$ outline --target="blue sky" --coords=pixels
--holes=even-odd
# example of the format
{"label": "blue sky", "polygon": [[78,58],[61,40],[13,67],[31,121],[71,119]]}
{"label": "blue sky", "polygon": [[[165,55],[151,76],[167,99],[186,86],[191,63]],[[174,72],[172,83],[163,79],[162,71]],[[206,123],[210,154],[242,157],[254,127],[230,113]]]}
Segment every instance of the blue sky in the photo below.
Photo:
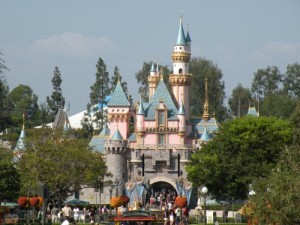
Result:
{"label": "blue sky", "polygon": [[40,1],[28,0],[24,1],[10,0],[1,0],[0,19],[1,23],[0,42],[0,48],[4,54],[3,58],[10,70],[5,75],[9,86],[11,90],[20,84],[29,85],[39,97],[39,102],[45,102],[46,96],[50,96],[53,90],[51,81],[55,66],[59,66],[62,76],[62,88],[64,96],[71,106],[70,115],[85,109],[89,100],[90,86],[94,83],[96,70],[95,66],[100,56],[104,60],[111,75],[114,69],[117,65],[123,78],[128,84],[130,93],[136,101],[138,97],[137,90],[138,86],[135,75],[142,67],[144,61],[154,61],[164,65],[172,65],[171,53],[176,40],[181,12],[183,16],[183,23],[186,31],[188,26],[192,41],[192,55],[198,57],[204,57],[213,61],[222,71],[225,84],[227,98],[239,82],[245,87],[250,87],[254,72],[268,66],[278,66],[283,74],[288,64],[300,63],[300,0],[231,0],[187,1],[172,0],[154,1],[132,0],[128,1],[120,0],[103,1],[99,0],[62,0]]}

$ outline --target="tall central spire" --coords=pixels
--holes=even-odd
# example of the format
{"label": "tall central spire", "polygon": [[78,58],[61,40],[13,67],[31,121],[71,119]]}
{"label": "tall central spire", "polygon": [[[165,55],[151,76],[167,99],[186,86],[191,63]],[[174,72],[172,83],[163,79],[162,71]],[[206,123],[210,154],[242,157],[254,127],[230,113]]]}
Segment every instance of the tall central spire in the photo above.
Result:
{"label": "tall central spire", "polygon": [[206,76],[205,81],[205,98],[204,107],[203,118],[205,121],[209,121],[208,120],[210,116],[208,110],[209,112],[209,107],[208,92],[208,79]]}

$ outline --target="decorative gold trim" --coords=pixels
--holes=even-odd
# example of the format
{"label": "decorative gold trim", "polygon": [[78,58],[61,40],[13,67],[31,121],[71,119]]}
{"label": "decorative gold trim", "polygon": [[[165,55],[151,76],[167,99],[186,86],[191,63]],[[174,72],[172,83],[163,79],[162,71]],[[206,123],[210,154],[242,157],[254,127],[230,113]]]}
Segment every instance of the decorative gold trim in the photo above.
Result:
{"label": "decorative gold trim", "polygon": [[173,86],[187,86],[191,84],[192,80],[192,74],[181,74],[177,75],[173,74],[170,74],[169,77],[169,83]]}
{"label": "decorative gold trim", "polygon": [[173,62],[183,62],[188,63],[190,61],[191,53],[189,52],[173,52],[172,54],[172,58]]}

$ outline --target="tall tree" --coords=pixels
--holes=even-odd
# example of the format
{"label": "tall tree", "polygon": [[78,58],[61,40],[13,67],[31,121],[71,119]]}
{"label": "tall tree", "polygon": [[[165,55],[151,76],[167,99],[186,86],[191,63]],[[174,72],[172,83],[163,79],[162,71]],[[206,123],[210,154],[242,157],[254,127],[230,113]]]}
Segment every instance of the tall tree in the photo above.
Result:
{"label": "tall tree", "polygon": [[223,121],[228,118],[228,114],[227,110],[224,105],[225,93],[225,86],[224,81],[222,81],[223,74],[216,64],[211,61],[204,58],[199,58],[195,57],[190,60],[190,73],[192,74],[191,97],[191,111],[192,115],[198,117],[202,116],[203,112],[203,108],[205,97],[205,78],[208,77],[208,90],[209,106],[209,110],[211,115],[216,114],[216,116],[219,121]]}
{"label": "tall tree", "polygon": [[65,104],[65,99],[62,94],[61,83],[62,83],[61,74],[58,67],[56,66],[54,70],[54,74],[52,80],[53,89],[54,89],[51,95],[51,97],[47,96],[46,100],[49,108],[50,108],[53,118],[54,119],[59,109],[64,108]]}
{"label": "tall tree", "polygon": [[296,63],[295,63],[287,66],[287,70],[283,81],[284,85],[284,91],[294,97],[300,97],[300,64]]}
{"label": "tall tree", "polygon": [[248,192],[248,185],[254,181],[257,177],[266,177],[275,166],[278,161],[279,157],[285,146],[291,143],[292,139],[292,129],[288,122],[272,117],[260,117],[247,116],[224,123],[211,141],[202,146],[201,150],[193,154],[192,158],[187,167],[188,175],[188,179],[194,183],[200,186],[205,184],[213,195],[220,199],[225,199],[234,197],[234,199],[246,199]]}
{"label": "tall tree", "polygon": [[19,194],[20,188],[20,179],[19,174],[14,164],[13,163],[13,153],[10,149],[6,149],[2,147],[0,147],[0,178],[1,176],[0,183],[0,201],[3,202],[4,200],[9,201],[15,201]]}
{"label": "tall tree", "polygon": [[33,91],[29,86],[25,85],[19,85],[10,92],[8,96],[11,101],[13,104],[13,109],[11,112],[11,117],[15,127],[21,127],[23,122],[23,118],[22,116],[24,112],[26,116],[27,126],[30,127],[41,124],[37,124],[36,117],[37,114],[39,109],[38,102],[37,104],[38,99],[37,95],[33,93]]}
{"label": "tall tree", "polygon": [[13,106],[9,98],[8,99],[9,89],[6,83],[5,79],[0,77],[0,131],[2,131],[7,128],[12,124],[10,111],[11,112]]}
{"label": "tall tree", "polygon": [[[6,80],[3,74],[6,72],[4,71],[8,71],[8,69],[5,64],[5,61],[0,57],[0,131],[2,131],[6,128],[10,126],[11,122],[10,115],[10,111],[12,106],[11,103],[8,98],[9,88],[6,82]],[[0,56],[4,54],[0,51]]]}
{"label": "tall tree", "polygon": [[291,115],[295,109],[296,105],[296,99],[292,97],[285,92],[281,90],[274,93],[271,93],[265,96],[261,104],[260,105],[260,115],[265,116],[273,116],[284,119],[288,119]]}
{"label": "tall tree", "polygon": [[90,94],[90,101],[87,106],[87,111],[85,120],[84,127],[92,132],[93,129],[92,124],[93,122],[96,123],[98,129],[102,129],[104,125],[106,120],[104,111],[103,110],[99,110],[99,103],[103,102],[106,96],[110,95],[109,78],[109,74],[106,69],[106,66],[102,58],[99,58],[99,59],[96,66],[97,69],[96,74],[96,80],[94,84],[90,87],[91,91]]}
{"label": "tall tree", "polygon": [[95,187],[95,181],[102,182],[107,170],[104,162],[100,153],[92,150],[88,146],[87,140],[76,138],[69,138],[60,131],[58,129],[54,134],[52,129],[36,129],[32,130],[27,130],[26,151],[17,164],[18,171],[20,171],[22,192],[26,193],[28,189],[35,189],[37,186],[39,181],[42,181],[48,186],[49,198],[51,202],[61,202],[65,200],[70,193],[74,193],[78,187]]}
{"label": "tall tree", "polygon": [[[5,60],[0,57],[0,78],[2,78],[2,76],[4,73],[4,72],[9,70],[5,64]],[[4,55],[3,54],[0,48],[0,56]]]}
{"label": "tall tree", "polygon": [[249,105],[254,103],[249,88],[245,88],[239,83],[237,87],[234,89],[233,90],[231,96],[228,101],[228,104],[230,108],[230,110],[233,116],[238,117],[240,117],[247,114],[247,111],[249,107]]}
{"label": "tall tree", "polygon": [[259,69],[255,74],[254,72],[254,77],[252,83],[251,91],[254,95],[259,97],[260,98],[264,98],[266,95],[274,93],[280,89],[280,85],[282,81],[283,76],[280,72],[278,68],[278,67],[275,66],[271,67],[269,66],[265,69]]}

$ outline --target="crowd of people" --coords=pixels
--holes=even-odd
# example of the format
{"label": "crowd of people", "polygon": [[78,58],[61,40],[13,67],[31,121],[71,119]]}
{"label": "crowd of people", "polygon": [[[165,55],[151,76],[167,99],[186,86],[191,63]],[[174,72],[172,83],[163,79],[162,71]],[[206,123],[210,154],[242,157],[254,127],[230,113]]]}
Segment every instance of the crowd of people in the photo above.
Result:
{"label": "crowd of people", "polygon": [[[63,208],[59,209],[57,206],[53,206],[51,210],[50,211],[51,219],[52,223],[61,223],[62,225],[66,225],[75,224],[79,222],[84,222],[88,220],[92,224],[105,220],[108,215],[108,211],[106,206],[100,206],[97,208],[93,206],[80,210],[78,206],[71,207],[70,205],[66,204]],[[96,221],[95,216],[98,215],[99,221]]]}

